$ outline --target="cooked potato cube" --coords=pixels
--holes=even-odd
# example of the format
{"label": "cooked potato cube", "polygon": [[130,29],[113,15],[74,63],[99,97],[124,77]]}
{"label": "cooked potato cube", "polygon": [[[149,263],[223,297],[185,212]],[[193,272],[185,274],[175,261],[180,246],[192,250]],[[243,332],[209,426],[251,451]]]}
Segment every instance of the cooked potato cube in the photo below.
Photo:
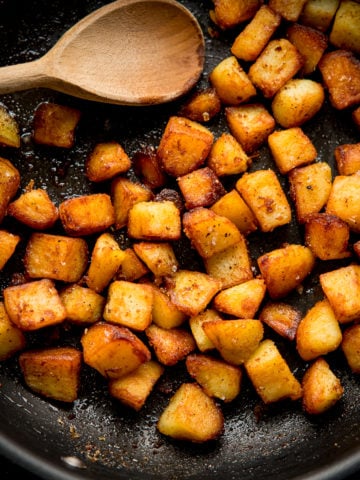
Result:
{"label": "cooked potato cube", "polygon": [[339,175],[351,175],[355,173],[360,170],[360,142],[355,144],[345,144],[339,145],[335,148],[334,153],[337,168]]}
{"label": "cooked potato cube", "polygon": [[341,175],[335,176],[326,205],[326,213],[336,215],[348,224],[351,230],[358,233],[360,232],[360,211],[358,207],[360,200],[360,171],[354,174],[346,176]]}
{"label": "cooked potato cube", "polygon": [[75,140],[75,131],[81,117],[81,112],[77,109],[49,102],[44,102],[39,104],[34,113],[33,130],[33,138],[35,143],[64,148],[69,148],[73,147]]}
{"label": "cooked potato cube", "polygon": [[213,135],[211,131],[201,124],[184,117],[172,116],[168,121],[160,141],[157,151],[157,155],[161,165],[165,172],[170,175],[176,177],[184,175],[198,168],[203,165],[211,149],[213,142]]}
{"label": "cooked potato cube", "polygon": [[191,333],[184,329],[180,328],[171,328],[173,329],[162,328],[153,323],[144,331],[147,337],[150,345],[153,349],[158,360],[162,364],[168,366],[173,366],[183,359],[196,348],[196,343]]}
{"label": "cooked potato cube", "polygon": [[178,185],[185,201],[185,207],[189,210],[198,207],[207,207],[211,205],[225,194],[225,189],[215,172],[209,167],[203,167],[177,178]]}
{"label": "cooked potato cube", "polygon": [[20,184],[20,173],[16,167],[8,160],[0,157],[0,223],[2,222],[7,212],[8,205],[17,192],[19,188]]}
{"label": "cooked potato cube", "polygon": [[12,216],[22,223],[36,230],[43,230],[51,228],[55,223],[59,217],[59,213],[57,208],[50,198],[47,192],[42,189],[34,189],[25,192],[19,197],[8,205],[8,209],[7,211],[8,215]]}
{"label": "cooked potato cube", "polygon": [[218,115],[221,109],[221,101],[216,91],[212,86],[204,90],[196,92],[183,104],[180,111],[180,115],[188,118],[193,121],[200,122],[200,123],[209,121],[217,115]]}
{"label": "cooked potato cube", "polygon": [[329,365],[324,358],[318,358],[307,370],[304,375],[302,382],[303,394],[302,402],[305,412],[312,415],[321,414],[328,410],[332,407],[342,398],[344,391],[339,378],[337,378],[330,368]]}
{"label": "cooked potato cube", "polygon": [[82,357],[82,353],[74,347],[60,347],[32,350],[21,353],[19,357],[19,362],[23,377],[25,382],[30,389],[41,396],[63,402],[71,403],[77,399],[80,386],[80,376]]}
{"label": "cooked potato cube", "polygon": [[320,212],[327,202],[332,186],[332,173],[330,165],[326,162],[317,162],[306,166],[295,168],[289,172],[288,176],[290,187],[290,195],[295,205],[297,219],[300,224],[304,223],[309,215]]}
{"label": "cooked potato cube", "polygon": [[153,284],[152,283],[153,295],[152,322],[158,326],[162,328],[168,329],[175,328],[180,326],[186,321],[187,317],[184,313],[179,310],[171,301],[167,294],[160,288]]}
{"label": "cooked potato cube", "polygon": [[123,148],[118,142],[110,141],[111,142],[98,143],[91,152],[86,160],[85,167],[85,173],[89,180],[95,182],[100,182],[108,180],[119,174],[127,172],[130,168],[131,162],[129,157]]}
{"label": "cooked potato cube", "polygon": [[264,280],[259,278],[255,278],[234,286],[233,286],[223,290],[216,295],[213,300],[213,307],[219,311],[238,318],[255,318],[257,312],[264,298],[266,290],[266,286]]}
{"label": "cooked potato cube", "polygon": [[249,69],[248,75],[253,84],[261,91],[265,98],[270,98],[274,96],[277,91],[301,69],[304,61],[301,55],[294,45],[284,38],[281,38],[270,41]]}
{"label": "cooked potato cube", "polygon": [[137,280],[149,273],[149,269],[147,267],[134,252],[133,248],[130,247],[124,250],[125,257],[121,263],[116,275],[116,279],[120,280],[133,281]]}
{"label": "cooked potato cube", "polygon": [[323,273],[319,277],[321,286],[332,308],[339,323],[344,324],[358,319],[360,315],[360,265],[353,264]]}
{"label": "cooked potato cube", "polygon": [[101,320],[106,299],[92,289],[83,287],[77,284],[73,284],[60,291],[60,297],[66,311],[66,319],[70,322],[75,324],[84,325],[91,324]]}
{"label": "cooked potato cube", "polygon": [[350,256],[349,245],[350,230],[348,224],[336,216],[325,213],[311,214],[305,222],[305,245],[311,249],[314,255],[322,260],[329,260],[346,258]]}
{"label": "cooked potato cube", "polygon": [[224,427],[224,419],[221,411],[212,398],[207,395],[200,386],[194,383],[183,383],[171,398],[169,404],[161,414],[157,424],[157,428],[162,434],[179,440],[183,440],[198,443],[203,443],[217,438],[222,434]]}
{"label": "cooked potato cube", "polygon": [[129,329],[121,326],[103,322],[99,322],[90,326],[84,333],[81,338],[81,342],[83,349],[84,362],[88,365],[96,370],[103,376],[108,379],[119,378],[135,370],[142,364],[151,359],[151,354],[148,348],[142,340]]}
{"label": "cooked potato cube", "polygon": [[181,311],[187,315],[192,316],[196,315],[205,309],[220,288],[220,282],[208,275],[202,272],[186,270],[179,270],[171,276],[165,276],[165,290],[173,304]]}
{"label": "cooked potato cube", "polygon": [[341,110],[356,105],[360,102],[360,61],[352,52],[345,50],[336,50],[324,54],[319,62],[318,66],[322,76],[324,86],[328,91],[331,104],[336,109]]}
{"label": "cooked potato cube", "polygon": [[253,84],[250,80],[247,74],[243,69],[235,56],[230,56],[220,61],[213,69],[210,73],[209,78],[212,85],[215,89],[222,103],[228,105],[236,105],[247,102],[248,100],[256,95],[256,90]]}
{"label": "cooked potato cube", "polygon": [[0,271],[2,270],[15,251],[15,250],[21,239],[21,237],[8,231],[4,230],[0,230],[0,243],[1,247],[0,254]]}
{"label": "cooked potato cube", "polygon": [[259,319],[260,320],[271,328],[277,333],[283,337],[291,341],[295,339],[297,329],[302,317],[301,311],[297,308],[289,304],[282,302],[275,302],[269,301],[260,312]]}
{"label": "cooked potato cube", "polygon": [[236,140],[234,136],[227,132],[221,134],[219,138],[214,143],[207,160],[207,165],[214,171],[217,176],[233,175],[245,172],[251,164],[251,159],[245,152],[240,143]]}
{"label": "cooked potato cube", "polygon": [[331,31],[329,37],[331,44],[338,48],[350,50],[359,54],[360,52],[360,31],[359,27],[360,23],[360,7],[359,3],[355,1],[343,0],[340,4],[335,16]]}
{"label": "cooked potato cube", "polygon": [[327,299],[319,301],[309,309],[301,321],[298,327],[296,337],[296,347],[299,354],[303,360],[308,361],[327,354],[337,349],[341,343],[342,339],[342,333],[337,319],[331,306]]}
{"label": "cooked potato cube", "polygon": [[282,127],[289,129],[292,127],[299,127],[315,116],[319,111],[323,105],[325,97],[324,88],[320,83],[309,79],[291,79],[282,87],[278,91],[275,95],[272,102],[272,112],[275,119]]}
{"label": "cooked potato cube", "polygon": [[27,275],[31,278],[49,278],[55,280],[71,283],[79,281],[86,269],[88,260],[88,246],[84,239],[67,237],[62,235],[55,235],[51,234],[34,232],[30,237],[26,249],[24,263]]}
{"label": "cooked potato cube", "polygon": [[59,206],[59,215],[64,229],[68,235],[77,236],[82,236],[91,235],[105,230],[115,223],[115,212],[109,195],[104,193],[96,193],[70,198],[62,202]]}
{"label": "cooked potato cube", "polygon": [[236,182],[236,188],[239,192],[254,214],[259,225],[260,230],[264,232],[269,232],[280,226],[287,224],[291,221],[291,209],[288,200],[274,171],[267,168],[267,170],[258,170],[251,173],[244,173],[242,177]]}
{"label": "cooked potato cube", "polygon": [[339,5],[340,0],[308,0],[305,4],[300,16],[299,21],[300,23],[317,29],[323,32],[326,32],[330,26],[332,22]]}
{"label": "cooked potato cube", "polygon": [[269,7],[276,12],[282,16],[285,20],[294,22],[297,21],[307,0],[269,0]]}
{"label": "cooked potato cube", "polygon": [[242,371],[240,367],[228,364],[221,360],[202,354],[189,354],[186,359],[186,367],[189,374],[203,389],[206,394],[210,397],[214,397],[219,399],[226,403],[230,402],[236,398],[240,393],[242,376]]}
{"label": "cooked potato cube", "polygon": [[275,249],[257,258],[257,262],[262,276],[265,281],[269,295],[273,299],[278,299],[284,297],[293,290],[299,287],[303,281],[311,272],[315,264],[315,258],[310,248],[296,244],[288,244],[281,248]]}
{"label": "cooked potato cube", "polygon": [[265,339],[251,356],[245,363],[245,369],[256,391],[264,403],[268,404],[288,398],[292,400],[297,400],[301,398],[302,394],[302,389],[301,385],[291,371],[288,364],[281,354],[276,345],[271,339]]}
{"label": "cooked potato cube", "polygon": [[247,154],[251,154],[257,149],[264,144],[267,139],[269,134],[275,129],[275,120],[271,114],[268,111],[265,106],[259,103],[225,107],[225,112],[227,123],[232,134],[242,146],[244,150]]}
{"label": "cooked potato cube", "polygon": [[51,325],[55,325],[63,322],[66,317],[66,311],[64,306],[56,289],[53,281],[49,279],[43,279],[35,281],[7,287],[3,290],[4,303],[7,314],[12,322],[23,331],[31,331],[40,329]]}
{"label": "cooked potato cube", "polygon": [[109,391],[110,395],[118,400],[125,405],[137,411],[139,411],[144,405],[154,386],[164,372],[164,367],[155,361],[151,360],[140,365],[137,369],[118,379],[111,379],[109,382]]}
{"label": "cooked potato cube", "polygon": [[11,357],[16,353],[24,349],[26,345],[26,339],[24,333],[13,323],[11,321],[7,313],[3,302],[0,301],[0,361],[4,361]]}
{"label": "cooked potato cube", "polygon": [[343,335],[341,346],[343,352],[345,356],[347,362],[352,372],[356,374],[360,373],[360,324],[355,324],[357,325],[352,325],[344,330]]}
{"label": "cooked potato cube", "polygon": [[240,2],[235,2],[232,0],[213,0],[215,10],[210,12],[211,19],[222,29],[225,30],[234,27],[240,23],[252,18],[260,6],[262,2],[258,0],[243,0]]}
{"label": "cooked potato cube", "polygon": [[104,319],[109,322],[127,327],[137,331],[143,331],[149,326],[152,320],[153,292],[151,285],[133,283],[121,280],[113,281],[109,286],[107,302],[106,302],[103,314]]}
{"label": "cooked potato cube", "polygon": [[300,127],[293,127],[271,133],[268,138],[268,143],[275,162],[280,172],[285,175],[286,174],[296,167],[303,166],[314,161],[317,155],[317,151],[310,139],[303,131]]}
{"label": "cooked potato cube", "polygon": [[190,317],[189,321],[189,325],[194,338],[196,342],[197,348],[202,352],[206,352],[215,349],[215,347],[213,343],[206,334],[202,326],[205,323],[212,320],[220,320],[221,318],[217,312],[210,308],[201,312],[197,315]]}
{"label": "cooked potato cube", "polygon": [[19,126],[17,121],[15,117],[8,109],[4,104],[0,104],[0,144],[4,146],[19,148],[20,146],[20,137]]}
{"label": "cooked potato cube", "polygon": [[139,183],[134,182],[126,178],[118,177],[111,182],[111,196],[113,204],[115,217],[115,228],[119,229],[126,226],[128,221],[128,214],[133,205],[139,202],[152,200],[153,194],[149,188]]}
{"label": "cooked potato cube", "polygon": [[133,244],[133,249],[138,256],[146,265],[155,277],[159,277],[172,274],[176,272],[179,266],[172,244],[167,242],[158,243],[152,242],[139,242]]}
{"label": "cooked potato cube", "polygon": [[235,319],[225,320],[219,319],[202,323],[202,327],[209,338],[224,360],[232,365],[240,365],[247,361],[248,359],[258,347],[264,335],[264,329],[262,323],[256,319]]}
{"label": "cooked potato cube", "polygon": [[[161,166],[159,160],[157,156],[155,147],[149,145],[145,145],[140,151],[135,152],[132,158],[132,163],[134,172],[144,184],[144,185],[150,189],[155,189],[164,186],[167,180],[166,174],[162,171]],[[144,198],[144,200],[148,200],[151,198]]]}
{"label": "cooked potato cube", "polygon": [[281,16],[267,5],[262,5],[257,11],[252,19],[238,35],[233,43],[231,47],[231,53],[236,56],[236,57],[245,61],[254,61],[259,55],[275,32],[281,21]]}

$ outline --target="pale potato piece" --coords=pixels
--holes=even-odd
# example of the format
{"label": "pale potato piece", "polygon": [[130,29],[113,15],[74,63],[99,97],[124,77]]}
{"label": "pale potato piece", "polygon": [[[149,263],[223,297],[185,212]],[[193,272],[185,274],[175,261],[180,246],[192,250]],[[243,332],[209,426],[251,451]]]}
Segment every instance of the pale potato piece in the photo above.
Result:
{"label": "pale potato piece", "polygon": [[0,301],[0,361],[4,361],[11,357],[16,353],[22,350],[26,347],[27,341],[25,336],[22,330],[12,323],[7,313],[3,302]]}
{"label": "pale potato piece", "polygon": [[322,32],[326,32],[330,26],[340,3],[340,0],[308,0],[305,4],[303,9],[299,18],[300,23],[314,28],[319,30]]}
{"label": "pale potato piece", "polygon": [[21,239],[21,237],[10,232],[6,230],[0,230],[0,243],[1,247],[0,254],[0,271],[2,270],[15,251],[17,246]]}
{"label": "pale potato piece", "polygon": [[343,336],[342,340],[341,347],[351,371],[356,374],[360,373],[360,324],[356,324],[348,327],[343,331]]}
{"label": "pale potato piece", "polygon": [[7,212],[8,205],[17,192],[20,186],[20,173],[18,169],[8,160],[4,158],[0,157],[0,223],[2,222]]}
{"label": "pale potato piece", "polygon": [[152,273],[157,277],[174,274],[177,270],[179,265],[171,243],[167,242],[158,243],[154,242],[139,242],[133,244],[133,249],[138,256],[147,266]]}
{"label": "pale potato piece", "polygon": [[17,121],[15,117],[8,109],[4,104],[0,104],[0,144],[4,146],[19,148],[21,143],[20,140],[20,135],[19,126]]}
{"label": "pale potato piece", "polygon": [[246,153],[240,143],[236,140],[234,136],[227,132],[223,132],[215,141],[209,154],[207,161],[207,165],[214,171],[217,176],[233,175],[241,173],[247,170],[251,163],[251,159]]}
{"label": "pale potato piece", "polygon": [[152,283],[151,286],[153,290],[153,297],[152,320],[153,323],[162,328],[175,328],[181,326],[185,322],[188,317],[175,306],[171,301],[168,295],[159,287]]}
{"label": "pale potato piece", "polygon": [[133,248],[129,247],[124,250],[124,257],[122,261],[116,274],[116,279],[119,280],[133,281],[138,280],[143,277],[149,273],[149,269],[140,259],[136,254]]}
{"label": "pale potato piece", "polygon": [[213,309],[209,308],[202,312],[197,315],[190,317],[189,321],[189,325],[193,336],[196,342],[197,348],[202,352],[206,352],[215,349],[215,346],[208,336],[206,334],[203,328],[203,323],[213,320],[220,320],[221,318],[218,312]]}
{"label": "pale potato piece", "polygon": [[60,291],[60,298],[66,310],[66,318],[69,322],[80,325],[85,325],[94,323],[101,320],[105,303],[105,298],[93,290],[82,286],[78,284],[73,284],[67,287],[66,287]]}
{"label": "pale potato piece", "polygon": [[355,1],[343,0],[340,4],[335,16],[329,38],[331,44],[338,48],[352,51],[360,54],[360,31],[359,27],[360,23],[360,7],[359,3]]}
{"label": "pale potato piece", "polygon": [[293,22],[297,21],[307,0],[269,0],[269,7],[273,10],[279,14],[285,19]]}
{"label": "pale potato piece", "polygon": [[326,213],[332,214],[337,216],[347,223],[352,231],[360,234],[360,211],[358,207],[360,200],[360,171],[351,175],[337,175],[333,180],[332,186],[330,191],[326,205]]}
{"label": "pale potato piece", "polygon": [[266,290],[266,285],[263,279],[259,278],[255,278],[234,286],[223,290],[216,295],[213,300],[213,307],[219,311],[238,318],[255,318],[259,308],[265,296]]}

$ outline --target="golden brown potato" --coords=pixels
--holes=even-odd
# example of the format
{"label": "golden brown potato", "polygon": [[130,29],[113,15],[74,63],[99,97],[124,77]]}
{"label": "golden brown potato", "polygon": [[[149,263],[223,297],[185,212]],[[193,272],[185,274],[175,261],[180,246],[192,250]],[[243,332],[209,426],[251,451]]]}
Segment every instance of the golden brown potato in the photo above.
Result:
{"label": "golden brown potato", "polygon": [[154,284],[151,284],[153,291],[153,297],[152,320],[153,323],[162,328],[169,329],[178,327],[185,323],[187,316],[176,307],[171,301],[168,295],[162,289],[158,287]]}
{"label": "golden brown potato", "polygon": [[19,362],[25,383],[31,390],[40,395],[51,399],[70,403],[75,401],[78,397],[80,386],[80,376],[82,357],[82,353],[78,350],[72,347],[60,347],[58,348],[52,348],[32,350],[21,353],[19,357]]}
{"label": "golden brown potato", "polygon": [[2,222],[6,214],[8,205],[17,192],[19,188],[20,184],[20,173],[18,169],[8,160],[4,158],[0,157],[0,223]]}
{"label": "golden brown potato", "polygon": [[189,321],[189,325],[194,338],[196,342],[197,348],[202,352],[206,352],[210,350],[214,350],[215,346],[208,336],[206,334],[202,326],[206,322],[213,320],[220,320],[221,318],[218,313],[213,309],[209,308],[201,312],[197,315],[190,317]]}
{"label": "golden brown potato", "polygon": [[89,180],[95,182],[100,182],[108,180],[120,174],[128,171],[131,166],[131,160],[123,148],[118,142],[110,141],[111,142],[98,143],[91,152],[86,160],[85,167],[85,173]]}
{"label": "golden brown potato", "polygon": [[259,314],[259,320],[260,320],[271,328],[281,336],[290,340],[294,340],[298,326],[302,318],[301,312],[298,308],[284,302],[278,302],[268,301]]}
{"label": "golden brown potato", "polygon": [[343,335],[342,339],[341,348],[345,356],[347,362],[352,372],[356,374],[360,373],[360,324],[356,324],[348,327],[343,331]]}
{"label": "golden brown potato", "polygon": [[189,118],[190,120],[202,123],[203,122],[208,122],[212,119],[217,115],[218,115],[221,109],[221,101],[216,91],[213,87],[209,87],[204,90],[195,92],[183,105],[180,110],[179,115]]}
{"label": "golden brown potato", "polygon": [[177,271],[179,265],[172,244],[168,242],[138,242],[133,244],[133,249],[138,256],[146,265],[155,277],[160,277],[173,274]]}
{"label": "golden brown potato", "polygon": [[140,259],[136,254],[133,248],[130,247],[124,250],[125,255],[116,274],[116,279],[119,280],[133,281],[138,280],[150,272],[147,267]]}
{"label": "golden brown potato", "polygon": [[360,199],[360,171],[351,175],[344,176],[342,175],[338,175],[334,177],[331,189],[326,205],[326,213],[336,215],[348,224],[351,230],[357,233],[360,233],[360,213],[358,207]]}
{"label": "golden brown potato", "polygon": [[247,170],[251,163],[251,159],[246,153],[239,142],[235,138],[234,136],[227,132],[221,134],[219,138],[214,143],[207,159],[207,164],[215,173],[219,177],[227,175],[233,175],[241,173]]}
{"label": "golden brown potato", "polygon": [[[150,189],[155,189],[164,186],[168,179],[166,174],[162,171],[160,163],[156,153],[155,147],[147,145],[139,151],[135,152],[132,158],[132,164],[135,173],[144,185]],[[144,200],[148,200],[151,198],[144,198]]]}
{"label": "golden brown potato", "polygon": [[77,284],[72,284],[60,291],[60,297],[66,311],[66,320],[74,324],[83,325],[91,324],[101,320],[105,304],[105,298],[93,290]]}
{"label": "golden brown potato", "polygon": [[342,0],[336,13],[329,37],[330,43],[339,49],[350,50],[359,54],[360,52],[360,31],[359,27],[360,23],[360,4],[356,1]]}
{"label": "golden brown potato", "polygon": [[0,104],[0,144],[4,146],[19,148],[20,146],[20,135],[19,126],[17,121],[15,117],[8,109],[4,104]]}
{"label": "golden brown potato", "polygon": [[189,210],[198,207],[208,207],[224,195],[226,191],[215,172],[210,167],[206,166],[195,170],[187,174],[177,178],[177,182],[185,202],[185,207]]}
{"label": "golden brown potato", "polygon": [[321,31],[322,32],[326,32],[330,26],[332,22],[339,5],[340,0],[308,0],[305,4],[300,16],[299,21],[302,24],[312,27]]}
{"label": "golden brown potato", "polygon": [[269,0],[269,7],[276,12],[282,16],[285,20],[294,22],[297,21],[307,0]]}
{"label": "golden brown potato", "polygon": [[128,328],[104,322],[98,322],[89,327],[84,333],[81,338],[81,342],[83,351],[84,362],[88,365],[96,370],[103,376],[108,379],[119,378],[135,370],[142,364],[150,360],[151,356],[150,351],[143,341]]}
{"label": "golden brown potato", "polygon": [[11,357],[16,353],[24,349],[27,343],[26,338],[22,330],[12,323],[7,313],[3,302],[0,301],[0,361],[4,361]]}
{"label": "golden brown potato", "polygon": [[15,251],[17,246],[21,239],[21,237],[10,232],[6,230],[0,230],[0,243],[1,247],[0,254],[0,271],[2,270]]}
{"label": "golden brown potato", "polygon": [[334,150],[334,154],[337,168],[339,175],[351,175],[355,173],[360,170],[360,142],[355,144],[346,144],[338,145]]}
{"label": "golden brown potato", "polygon": [[224,30],[234,27],[240,23],[252,18],[260,6],[262,2],[258,0],[243,0],[240,2],[235,2],[232,0],[213,0],[214,6],[214,10],[210,12],[211,20]]}

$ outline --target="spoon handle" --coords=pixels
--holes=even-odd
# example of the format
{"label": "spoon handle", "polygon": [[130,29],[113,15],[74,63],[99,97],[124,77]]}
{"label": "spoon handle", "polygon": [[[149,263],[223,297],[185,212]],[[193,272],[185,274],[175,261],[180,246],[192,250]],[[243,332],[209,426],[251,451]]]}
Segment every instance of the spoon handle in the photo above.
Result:
{"label": "spoon handle", "polygon": [[12,93],[18,91],[44,86],[46,86],[48,78],[44,71],[42,59],[40,59],[29,62],[0,67],[0,94]]}

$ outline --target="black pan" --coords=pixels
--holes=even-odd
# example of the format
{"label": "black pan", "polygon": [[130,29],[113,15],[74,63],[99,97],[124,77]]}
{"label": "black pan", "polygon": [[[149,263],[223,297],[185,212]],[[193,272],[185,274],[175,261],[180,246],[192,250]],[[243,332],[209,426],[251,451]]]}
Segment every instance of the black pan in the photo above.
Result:
{"label": "black pan", "polygon": [[[0,365],[0,448],[2,454],[31,472],[47,480],[194,479],[200,480],[220,478],[250,480],[329,480],[342,479],[360,470],[360,379],[352,374],[340,352],[326,356],[333,371],[340,377],[345,390],[344,396],[332,410],[318,417],[307,417],[298,402],[283,402],[269,406],[263,405],[245,377],[240,397],[229,405],[222,405],[225,418],[225,432],[219,440],[202,445],[183,443],[162,437],[156,430],[157,419],[172,394],[184,379],[189,380],[182,363],[170,369],[160,380],[143,409],[138,414],[131,411],[109,397],[106,382],[96,373],[84,366],[80,399],[70,406],[42,399],[28,390],[22,381],[16,356]],[[0,100],[14,112],[20,124],[22,135],[22,146],[20,150],[1,148],[0,155],[12,161],[22,174],[22,189],[34,178],[36,187],[45,187],[57,204],[70,195],[95,191],[84,177],[84,159],[98,141],[118,140],[131,156],[148,144],[156,146],[169,116],[178,113],[182,101],[156,107],[132,108],[90,103],[41,89],[3,96]],[[97,0],[34,0],[27,2],[16,0],[1,0],[0,5],[0,64],[4,65],[32,60],[45,53],[65,29],[94,9],[108,2]],[[69,151],[37,146],[31,140],[33,111],[41,101],[54,101],[79,108],[84,113],[77,132],[75,147]],[[349,112],[333,112],[327,101],[320,113],[303,128],[318,149],[318,160],[326,160],[334,167],[333,149],[339,144],[359,142],[359,135],[351,121]],[[228,54],[235,32],[222,32],[218,38],[210,35],[209,10],[214,6],[210,0],[182,0],[200,21],[206,40],[206,66],[198,88],[208,86],[208,72]],[[285,241],[302,242],[301,231],[294,222],[265,236],[254,234],[250,237],[251,255],[254,262],[259,254],[281,245]],[[290,298],[304,311],[322,296],[317,278],[321,271],[333,269],[337,263],[317,264],[315,274],[305,282],[303,296],[295,294]],[[24,239],[17,252],[0,274],[1,291],[9,282],[14,274],[23,272],[22,258],[28,232],[7,218],[3,225],[21,233]],[[78,331],[60,329],[50,333],[41,332],[30,339],[30,346],[57,344],[78,344]],[[292,344],[267,331],[267,336],[272,337],[300,380],[307,365],[300,361]],[[252,170],[273,165],[265,146],[254,161]],[[222,113],[208,125],[216,137],[228,129]],[[179,257],[183,267],[193,262],[194,254],[184,241],[178,249],[186,252]],[[120,230],[116,235],[121,245],[126,246],[128,241]],[[234,179],[228,179],[225,184],[229,189]],[[281,178],[284,188],[288,191],[286,180]]]}

